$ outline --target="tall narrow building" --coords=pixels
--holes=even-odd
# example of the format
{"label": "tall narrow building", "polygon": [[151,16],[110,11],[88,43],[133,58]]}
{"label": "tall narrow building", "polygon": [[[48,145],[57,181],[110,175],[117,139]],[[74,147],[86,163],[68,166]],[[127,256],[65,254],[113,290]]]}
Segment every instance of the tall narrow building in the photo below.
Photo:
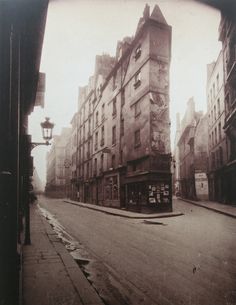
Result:
{"label": "tall narrow building", "polygon": [[77,178],[78,188],[82,201],[103,205],[120,207],[125,206],[152,206],[164,210],[171,210],[172,206],[170,166],[171,162],[170,143],[169,94],[169,70],[171,55],[171,28],[167,23],[157,4],[150,15],[149,6],[146,6],[142,17],[139,22],[134,38],[127,37],[117,44],[116,58],[105,55],[96,58],[96,64],[95,73],[86,87],[80,89],[79,100],[78,153]]}
{"label": "tall narrow building", "polygon": [[224,201],[227,203],[236,203],[236,191],[235,187],[236,183],[236,30],[235,7],[235,2],[229,0],[228,6],[229,10],[222,10],[221,17],[221,21],[219,29],[219,39],[222,43],[223,58],[224,74],[224,86],[225,96],[224,100],[225,104],[225,123],[223,127],[226,134],[227,152],[227,159],[224,176],[225,186],[225,191],[224,189],[225,196]]}
{"label": "tall narrow building", "polygon": [[223,55],[221,51],[216,61],[208,65],[207,66],[207,104],[208,126],[208,144],[209,158],[208,169],[209,191],[209,199],[215,201],[224,202],[226,189],[225,188],[225,165],[227,161],[226,138],[225,133],[223,129],[225,120],[224,93],[224,85],[223,62]]}

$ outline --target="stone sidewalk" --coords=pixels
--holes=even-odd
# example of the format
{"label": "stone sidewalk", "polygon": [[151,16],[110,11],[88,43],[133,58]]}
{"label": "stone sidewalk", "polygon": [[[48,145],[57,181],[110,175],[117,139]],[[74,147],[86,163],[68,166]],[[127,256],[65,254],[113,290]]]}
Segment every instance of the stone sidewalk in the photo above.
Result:
{"label": "stone sidewalk", "polygon": [[[92,204],[75,201],[68,199],[64,199],[65,202],[83,207],[95,210],[112,215],[129,218],[142,219],[155,218],[159,218],[179,216],[183,215],[183,213],[179,211],[175,211],[166,213],[139,213],[126,210],[119,209],[108,207],[100,206]],[[210,201],[195,201],[183,198],[178,198],[179,199],[183,201],[188,202],[197,206],[205,208],[221,214],[235,218],[236,218],[236,205],[228,205]],[[177,198],[173,198],[173,201],[177,199]]]}
{"label": "stone sidewalk", "polygon": [[196,201],[183,198],[178,198],[182,200],[190,203],[207,209],[233,218],[236,218],[236,205],[223,204],[218,202],[208,201]]}
{"label": "stone sidewalk", "polygon": [[22,285],[23,295],[23,305],[105,305],[103,303],[80,269],[77,264],[57,236],[45,218],[41,215],[37,205],[31,205],[31,245],[23,246],[23,281]]}

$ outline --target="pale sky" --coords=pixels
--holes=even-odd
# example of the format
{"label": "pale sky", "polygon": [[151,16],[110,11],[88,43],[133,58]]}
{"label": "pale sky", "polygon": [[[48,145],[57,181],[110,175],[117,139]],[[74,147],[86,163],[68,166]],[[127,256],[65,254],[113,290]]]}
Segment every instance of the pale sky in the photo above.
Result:
{"label": "pale sky", "polygon": [[[173,143],[175,128],[175,116],[178,111],[182,116],[186,108],[186,103],[191,96],[195,98],[196,110],[206,111],[206,65],[216,60],[221,48],[221,44],[218,40],[218,28],[220,20],[220,13],[216,10],[190,0],[161,0],[157,1],[135,0],[53,0],[49,4],[40,71],[46,72],[46,84],[45,105],[44,109],[36,107],[30,119],[30,126],[29,131],[33,136],[34,141],[42,141],[41,134],[40,122],[44,121],[45,116],[49,116],[55,124],[54,134],[60,134],[61,128],[69,125],[73,115],[77,110],[78,87],[87,85],[89,76],[93,74],[94,70],[95,56],[100,54],[108,53],[114,57],[118,40],[122,40],[126,36],[134,36],[139,19],[142,15],[146,3],[150,4],[150,12],[156,3],[158,4],[167,22],[172,28],[172,54],[170,74],[170,103],[171,125],[171,138]],[[34,157],[34,163],[41,179],[45,181],[46,164],[45,160],[48,147],[41,146],[34,149],[32,153]]]}

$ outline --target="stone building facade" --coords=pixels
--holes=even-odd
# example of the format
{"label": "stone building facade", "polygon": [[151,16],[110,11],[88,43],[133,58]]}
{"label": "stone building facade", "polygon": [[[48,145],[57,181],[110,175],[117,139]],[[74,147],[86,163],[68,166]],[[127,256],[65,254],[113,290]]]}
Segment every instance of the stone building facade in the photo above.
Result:
{"label": "stone building facade", "polygon": [[223,202],[225,193],[225,182],[224,173],[227,155],[226,138],[224,130],[225,116],[224,93],[224,85],[223,62],[223,55],[221,51],[216,62],[207,65],[207,105],[208,127],[208,141],[209,161],[208,168],[209,190],[209,199],[215,201]]}
{"label": "stone building facade", "polygon": [[202,200],[203,199],[208,199],[208,183],[207,179],[208,143],[206,139],[208,134],[207,123],[207,117],[203,116],[202,112],[195,112],[195,103],[192,97],[188,102],[186,111],[181,123],[178,142],[178,160],[177,167],[179,163],[179,181],[180,193],[183,198],[196,199]]}
{"label": "stone building facade", "polygon": [[65,197],[65,193],[66,179],[67,179],[66,174],[69,175],[69,173],[65,171],[66,149],[66,145],[70,136],[71,130],[70,128],[63,128],[60,136],[54,136],[52,146],[50,150],[47,154],[47,172],[45,193],[50,196],[57,197]]}
{"label": "stone building facade", "polygon": [[[235,188],[236,182],[236,27],[235,10],[229,8],[229,11],[222,11],[221,16],[221,22],[219,28],[219,39],[222,43],[223,60],[224,74],[224,86],[225,96],[224,100],[225,104],[225,123],[223,127],[226,134],[227,152],[227,161],[226,161],[224,177],[225,183],[225,196],[224,201],[227,203],[236,203],[236,192]],[[231,5],[235,7],[235,3]]]}
{"label": "stone building facade", "polygon": [[90,78],[88,86],[79,89],[79,105],[77,129],[78,139],[77,162],[77,180],[78,188],[82,201],[102,205],[120,207],[148,205],[167,210],[171,208],[171,180],[170,165],[171,161],[170,144],[169,95],[169,69],[171,54],[171,28],[166,22],[158,6],[155,6],[151,15],[147,5],[139,22],[134,38],[125,37],[122,42],[118,42],[116,55],[115,59],[108,55],[96,56],[95,74]]}

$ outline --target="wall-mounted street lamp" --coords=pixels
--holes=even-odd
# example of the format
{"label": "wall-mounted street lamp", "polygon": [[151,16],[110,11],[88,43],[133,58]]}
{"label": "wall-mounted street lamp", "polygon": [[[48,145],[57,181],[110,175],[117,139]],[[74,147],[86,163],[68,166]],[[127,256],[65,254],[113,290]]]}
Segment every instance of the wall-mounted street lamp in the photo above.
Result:
{"label": "wall-mounted street lamp", "polygon": [[49,121],[51,119],[48,117],[46,117],[44,122],[43,122],[40,124],[42,129],[42,135],[45,142],[31,142],[31,150],[36,147],[40,145],[50,145],[49,141],[52,139],[52,131],[54,127],[54,123],[53,123]]}
{"label": "wall-mounted street lamp", "polygon": [[[33,175],[33,159],[30,155],[30,152],[36,147],[40,145],[50,145],[49,141],[52,139],[52,132],[54,125],[54,123],[50,122],[50,118],[46,117],[44,122],[40,123],[42,130],[42,135],[45,142],[31,142],[31,136],[29,135],[25,135],[25,140],[27,144],[25,145],[26,149],[26,153],[25,153],[28,166],[26,166],[26,167],[28,171],[27,175],[28,177],[28,183],[27,183],[29,186],[29,177]],[[25,212],[25,242],[26,246],[31,244],[30,233],[30,210],[29,203],[30,199],[29,195],[31,190],[29,189],[24,191],[28,191],[28,200],[26,201]]]}

